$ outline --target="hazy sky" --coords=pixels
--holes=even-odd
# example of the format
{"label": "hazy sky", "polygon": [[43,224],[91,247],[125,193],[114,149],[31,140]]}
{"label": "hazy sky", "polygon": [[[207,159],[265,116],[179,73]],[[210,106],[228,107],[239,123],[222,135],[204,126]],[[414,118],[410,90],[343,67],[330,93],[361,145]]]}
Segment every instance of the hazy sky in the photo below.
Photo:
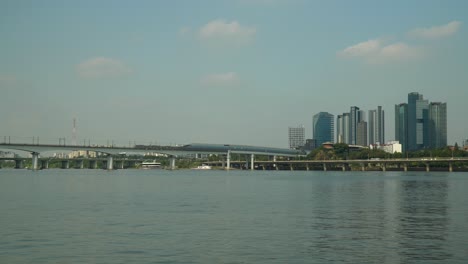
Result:
{"label": "hazy sky", "polygon": [[448,102],[448,143],[452,144],[468,137],[468,39],[467,35],[468,1],[429,0],[403,1],[222,0],[126,1],[42,1],[0,0],[0,141],[6,136],[24,137],[25,141],[34,136],[44,141],[58,142],[59,137],[72,138],[72,119],[77,118],[77,136],[79,141],[103,142],[109,139],[125,145],[134,140],[138,143],[179,144],[195,142],[244,144],[280,147],[288,147],[288,127],[303,124],[306,128],[306,138],[312,138],[312,116],[323,110],[335,115],[347,112],[353,104],[366,111],[382,105],[386,113],[386,140],[394,139],[394,105],[406,101],[408,92],[421,92],[428,101]]}

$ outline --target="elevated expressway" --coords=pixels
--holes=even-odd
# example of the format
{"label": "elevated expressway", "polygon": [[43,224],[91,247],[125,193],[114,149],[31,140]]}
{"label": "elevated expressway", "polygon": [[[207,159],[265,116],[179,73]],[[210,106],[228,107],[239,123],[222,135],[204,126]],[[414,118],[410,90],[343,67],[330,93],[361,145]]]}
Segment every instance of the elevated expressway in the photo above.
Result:
{"label": "elevated expressway", "polygon": [[166,146],[144,145],[137,145],[133,147],[102,146],[70,145],[40,144],[0,143],[0,149],[22,151],[29,152],[32,157],[32,169],[35,170],[39,169],[39,157],[40,153],[55,151],[91,151],[107,154],[107,169],[113,170],[113,156],[126,153],[141,154],[150,152],[169,155],[171,159],[171,168],[175,169],[175,158],[181,156],[192,154],[211,154],[226,155],[226,168],[230,169],[230,156],[232,153],[237,154],[249,154],[251,158],[251,163],[253,164],[255,155],[273,156],[275,161],[277,156],[288,157],[292,157],[305,156],[304,152],[297,150],[278,148],[250,146],[244,145],[218,144],[202,144],[198,143],[179,146]]}

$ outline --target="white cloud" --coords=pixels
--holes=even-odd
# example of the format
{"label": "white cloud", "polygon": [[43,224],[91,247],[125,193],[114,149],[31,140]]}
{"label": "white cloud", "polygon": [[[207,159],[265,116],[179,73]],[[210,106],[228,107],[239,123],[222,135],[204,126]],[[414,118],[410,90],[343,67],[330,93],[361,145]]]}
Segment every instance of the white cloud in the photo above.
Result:
{"label": "white cloud", "polygon": [[79,76],[86,79],[90,79],[112,77],[117,77],[126,75],[131,73],[133,71],[122,62],[116,59],[100,57],[95,57],[97,58],[92,58],[85,61],[81,63],[76,66],[76,71]]}
{"label": "white cloud", "polygon": [[228,72],[226,73],[214,74],[210,74],[205,76],[201,78],[201,82],[203,85],[210,86],[225,86],[234,85],[238,83],[239,81],[239,77],[237,73],[233,72]]}
{"label": "white cloud", "polygon": [[461,21],[452,21],[447,24],[439,26],[436,26],[428,28],[417,28],[412,30],[407,34],[410,36],[420,38],[430,39],[434,39],[446,37],[450,36],[456,33],[459,29],[461,25]]}
{"label": "white cloud", "polygon": [[405,43],[401,42],[394,43],[390,44],[386,44],[385,41],[379,39],[375,39],[359,43],[355,45],[348,47],[343,50],[338,52],[336,56],[343,58],[356,58],[364,60],[366,63],[375,64],[389,63],[392,62],[406,61],[419,58],[424,55],[422,48],[418,47],[411,46]]}
{"label": "white cloud", "polygon": [[240,25],[240,23],[236,21],[229,22],[225,20],[220,19],[214,20],[201,27],[198,34],[201,39],[208,40],[221,40],[234,41],[240,43],[246,43],[253,39],[256,33],[256,28],[254,27],[244,26]]}
{"label": "white cloud", "polygon": [[357,57],[368,56],[377,53],[381,48],[381,43],[383,42],[377,39],[373,39],[375,40],[370,40],[363,42],[357,44],[346,48],[338,53],[339,56],[346,57]]}

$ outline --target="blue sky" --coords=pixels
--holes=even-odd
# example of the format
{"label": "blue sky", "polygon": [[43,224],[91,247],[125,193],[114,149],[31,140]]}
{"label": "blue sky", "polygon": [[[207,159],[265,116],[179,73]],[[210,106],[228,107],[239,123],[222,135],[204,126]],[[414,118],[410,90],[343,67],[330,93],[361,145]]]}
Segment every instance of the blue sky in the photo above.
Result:
{"label": "blue sky", "polygon": [[287,0],[147,1],[9,1],[0,0],[0,136],[10,136],[30,141],[34,135],[45,141],[58,142],[59,137],[71,138],[73,117],[77,119],[78,139],[101,143],[109,140],[126,145],[130,140],[138,143],[181,144],[194,142],[243,144],[288,147],[287,127],[302,124],[306,127],[306,138],[312,138],[312,116],[322,110],[336,115],[345,112],[355,105],[366,111],[382,105],[386,113],[386,140],[394,139],[394,105],[406,101],[408,92],[420,92],[430,101],[440,101],[448,103],[448,142],[452,144],[468,137],[467,107],[468,89],[468,41],[466,28],[468,1],[325,1]]}

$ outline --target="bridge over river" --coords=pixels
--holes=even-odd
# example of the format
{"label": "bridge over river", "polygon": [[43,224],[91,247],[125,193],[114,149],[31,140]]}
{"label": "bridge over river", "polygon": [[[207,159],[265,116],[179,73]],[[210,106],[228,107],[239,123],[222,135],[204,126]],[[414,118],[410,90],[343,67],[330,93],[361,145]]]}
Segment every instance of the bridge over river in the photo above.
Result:
{"label": "bridge over river", "polygon": [[171,162],[171,168],[175,169],[175,158],[190,154],[214,154],[226,156],[226,169],[230,169],[230,160],[231,154],[249,154],[253,164],[255,155],[272,156],[274,161],[278,157],[297,157],[306,155],[303,151],[290,149],[241,145],[223,144],[203,144],[197,143],[180,146],[136,145],[132,147],[104,146],[48,144],[5,143],[0,143],[0,149],[30,152],[32,161],[32,170],[40,169],[39,158],[40,153],[55,151],[77,151],[84,150],[107,154],[107,169],[112,171],[114,156],[129,153],[138,154],[142,154],[150,152],[169,155]]}
{"label": "bridge over river", "polygon": [[[466,157],[461,158],[453,157],[451,158],[418,158],[396,159],[378,159],[356,160],[289,160],[267,161],[255,161],[255,164],[251,163],[249,165],[248,161],[235,161],[231,162],[232,165],[239,168],[254,168],[266,170],[321,170],[325,171],[330,170],[340,170],[347,171],[353,168],[363,171],[370,170],[378,170],[382,171],[391,170],[399,170],[404,171],[421,169],[428,172],[434,169],[442,170],[445,169],[451,172],[456,168],[458,170],[468,170],[468,158]],[[211,165],[219,166],[221,162],[206,162]]]}

